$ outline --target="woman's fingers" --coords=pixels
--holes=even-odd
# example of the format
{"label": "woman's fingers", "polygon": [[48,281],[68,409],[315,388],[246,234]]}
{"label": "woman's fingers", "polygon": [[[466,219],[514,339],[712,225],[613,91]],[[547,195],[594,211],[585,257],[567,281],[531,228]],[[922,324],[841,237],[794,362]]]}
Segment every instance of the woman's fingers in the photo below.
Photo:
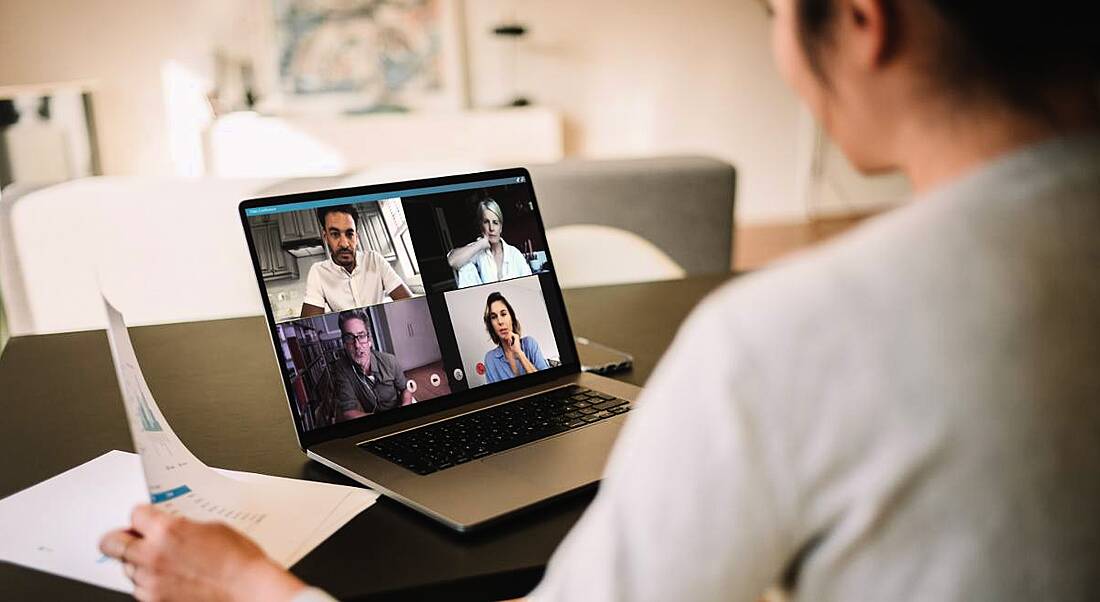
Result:
{"label": "woman's fingers", "polygon": [[124,560],[131,547],[136,544],[139,538],[130,531],[126,529],[118,529],[108,533],[102,537],[99,544],[99,548],[102,553],[107,556],[115,559]]}
{"label": "woman's fingers", "polygon": [[173,519],[170,515],[164,513],[156,509],[151,505],[147,504],[143,504],[135,507],[131,515],[131,522],[133,530],[143,536],[162,533]]}

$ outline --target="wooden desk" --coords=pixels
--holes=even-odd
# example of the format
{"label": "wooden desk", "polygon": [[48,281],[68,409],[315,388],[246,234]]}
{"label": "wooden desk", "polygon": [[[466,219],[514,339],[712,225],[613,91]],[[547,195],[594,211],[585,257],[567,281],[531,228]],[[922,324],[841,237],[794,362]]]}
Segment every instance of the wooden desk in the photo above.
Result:
{"label": "wooden desk", "polygon": [[[589,491],[539,508],[472,535],[459,535],[383,497],[295,566],[293,572],[341,599],[394,599],[446,594],[453,599],[499,599],[526,594],[538,581],[550,555],[594,495]],[[174,430],[196,455],[211,466],[353,485],[348,479],[310,460],[298,449],[263,318],[246,318],[133,328],[130,334],[150,387]],[[0,497],[5,497],[112,449],[133,450],[103,331],[14,338],[0,357],[0,456]],[[633,353],[636,367],[621,379],[643,385],[683,319],[703,296],[731,276],[722,275],[667,282],[566,290],[565,300],[575,333]],[[126,598],[119,594],[8,564],[0,564],[0,599],[101,600]]]}

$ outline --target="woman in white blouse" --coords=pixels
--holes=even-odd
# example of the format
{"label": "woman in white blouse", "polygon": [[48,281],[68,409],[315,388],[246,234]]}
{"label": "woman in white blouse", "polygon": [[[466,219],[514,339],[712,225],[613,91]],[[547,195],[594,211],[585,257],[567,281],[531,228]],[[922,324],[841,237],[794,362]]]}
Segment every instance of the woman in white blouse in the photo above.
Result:
{"label": "woman in white blouse", "polygon": [[488,198],[478,203],[476,212],[481,233],[480,237],[467,245],[452,250],[447,257],[449,265],[456,271],[457,286],[460,288],[531,275],[532,271],[523,254],[515,247],[506,243],[502,237],[503,213],[499,205],[495,200]]}

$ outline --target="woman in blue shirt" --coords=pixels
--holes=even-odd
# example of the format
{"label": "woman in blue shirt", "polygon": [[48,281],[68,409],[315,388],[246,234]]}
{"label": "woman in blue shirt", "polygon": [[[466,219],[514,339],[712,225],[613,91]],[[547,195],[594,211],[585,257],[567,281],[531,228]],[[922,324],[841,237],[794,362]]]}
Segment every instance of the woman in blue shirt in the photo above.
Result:
{"label": "woman in blue shirt", "polygon": [[491,340],[497,347],[487,352],[484,361],[487,379],[490,383],[512,378],[516,376],[548,368],[549,364],[544,357],[536,340],[531,337],[523,337],[519,320],[507,299],[500,292],[493,292],[487,298],[484,316],[484,322]]}

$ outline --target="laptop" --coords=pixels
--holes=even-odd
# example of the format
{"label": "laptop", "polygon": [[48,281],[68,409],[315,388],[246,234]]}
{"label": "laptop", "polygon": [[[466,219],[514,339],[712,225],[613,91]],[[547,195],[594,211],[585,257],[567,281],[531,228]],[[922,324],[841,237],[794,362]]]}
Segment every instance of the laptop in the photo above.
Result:
{"label": "laptop", "polygon": [[595,484],[640,388],[582,371],[529,171],[519,168],[453,176],[243,200],[239,209],[299,445],[310,458],[456,530],[468,532],[510,514]]}

